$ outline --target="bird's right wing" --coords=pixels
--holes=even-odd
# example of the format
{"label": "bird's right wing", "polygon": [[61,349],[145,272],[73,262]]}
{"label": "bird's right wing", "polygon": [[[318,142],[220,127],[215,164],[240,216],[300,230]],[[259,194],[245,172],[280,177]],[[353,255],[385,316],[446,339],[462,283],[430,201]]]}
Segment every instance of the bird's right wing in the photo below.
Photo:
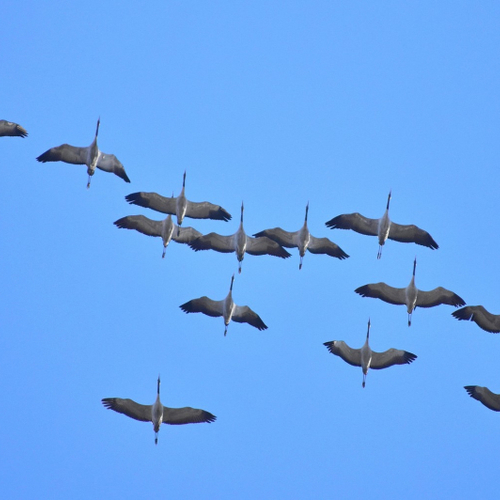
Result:
{"label": "bird's right wing", "polygon": [[364,297],[378,298],[384,301],[392,304],[401,305],[405,305],[405,288],[397,288],[391,287],[381,281],[380,283],[370,284],[365,285],[358,288],[354,291]]}
{"label": "bird's right wing", "polygon": [[211,299],[204,295],[203,297],[189,301],[179,306],[184,312],[189,313],[196,313],[200,312],[213,317],[218,317],[223,315],[223,300],[219,301],[215,301]]}
{"label": "bird's right wing", "polygon": [[326,226],[332,229],[338,228],[339,229],[350,229],[362,234],[367,235],[377,236],[378,232],[378,219],[370,219],[358,213],[354,213],[350,214],[346,214],[340,215],[326,222]]}
{"label": "bird's right wing", "polygon": [[298,234],[298,232],[288,232],[278,227],[275,228],[264,230],[257,233],[252,236],[256,238],[266,237],[274,241],[280,245],[289,248],[296,247],[295,238]]}
{"label": "bird's right wing", "polygon": [[145,405],[139,404],[130,399],[114,398],[102,398],[102,404],[107,408],[126,415],[134,419],[141,421],[152,421],[152,405]]}
{"label": "bird's right wing", "polygon": [[484,330],[493,333],[500,333],[500,315],[495,315],[487,311],[484,307],[479,305],[480,306],[467,306],[453,312],[452,315],[459,320],[470,320],[476,322],[477,325]]}
{"label": "bird's right wing", "polygon": [[86,164],[88,148],[80,147],[75,147],[64,143],[63,145],[49,149],[44,153],[36,158],[38,162],[49,162],[60,161],[73,164]]}
{"label": "bird's right wing", "polygon": [[409,352],[392,348],[383,352],[378,352],[372,351],[372,357],[371,361],[370,368],[377,369],[381,369],[395,365],[409,364],[413,362],[417,357],[417,356]]}
{"label": "bird's right wing", "polygon": [[233,235],[229,236],[223,236],[213,232],[199,237],[190,242],[189,245],[194,251],[207,250],[211,249],[223,253],[230,253],[235,251],[234,240]]}
{"label": "bird's right wing", "polygon": [[133,229],[138,231],[145,235],[152,236],[161,236],[162,222],[158,221],[152,220],[142,215],[136,215],[134,216],[127,216],[120,219],[114,222],[115,225],[120,228]]}
{"label": "bird's right wing", "polygon": [[189,243],[193,241],[199,237],[203,234],[191,227],[181,227],[177,229],[179,230],[179,234],[177,234],[177,230],[174,230],[172,237],[173,240],[179,243]]}
{"label": "bird's right wing", "polygon": [[153,192],[137,192],[127,195],[125,198],[128,203],[137,205],[143,207],[153,209],[153,210],[168,214],[176,214],[176,198],[172,197],[165,197]]}
{"label": "bird's right wing", "polygon": [[490,409],[494,411],[500,411],[500,395],[495,393],[491,392],[488,388],[479,386],[464,386],[469,395],[473,398],[479,401],[484,405]]}
{"label": "bird's right wing", "polygon": [[332,341],[326,342],[322,345],[325,345],[329,351],[329,352],[342,358],[346,362],[354,366],[361,366],[361,349],[354,349],[350,347],[343,341],[336,341]]}

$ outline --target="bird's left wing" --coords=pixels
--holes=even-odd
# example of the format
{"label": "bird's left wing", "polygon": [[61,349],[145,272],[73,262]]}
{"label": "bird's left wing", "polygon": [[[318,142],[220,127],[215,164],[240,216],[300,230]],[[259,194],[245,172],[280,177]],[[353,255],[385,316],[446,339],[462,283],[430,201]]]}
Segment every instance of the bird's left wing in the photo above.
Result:
{"label": "bird's left wing", "polygon": [[268,328],[264,323],[258,314],[257,314],[247,306],[239,306],[235,305],[232,316],[232,320],[236,322],[243,323],[247,323],[255,327],[260,330],[264,330]]}
{"label": "bird's left wing", "polygon": [[416,307],[431,307],[443,304],[451,305],[457,307],[465,305],[465,301],[459,296],[457,294],[442,287],[438,287],[430,291],[425,291],[419,290],[417,296]]}
{"label": "bird's left wing", "polygon": [[372,351],[372,357],[371,361],[370,368],[377,369],[381,369],[395,365],[409,364],[413,362],[417,357],[417,356],[409,352],[392,348],[383,352],[378,352]]}
{"label": "bird's left wing", "polygon": [[216,416],[206,411],[189,407],[177,408],[170,408],[163,406],[163,423],[175,425],[194,423],[203,423],[205,422],[210,423],[216,420]]}

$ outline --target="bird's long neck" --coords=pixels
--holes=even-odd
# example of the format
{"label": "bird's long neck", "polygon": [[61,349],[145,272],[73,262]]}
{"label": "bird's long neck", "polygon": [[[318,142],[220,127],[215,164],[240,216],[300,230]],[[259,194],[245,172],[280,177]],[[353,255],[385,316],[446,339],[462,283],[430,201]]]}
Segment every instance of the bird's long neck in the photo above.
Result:
{"label": "bird's long neck", "polygon": [[157,396],[159,399],[160,393],[160,377],[158,377],[157,384]]}
{"label": "bird's long neck", "polygon": [[386,210],[389,210],[390,203],[392,191],[390,191],[388,197],[386,208]]}
{"label": "bird's long neck", "polygon": [[244,206],[243,201],[241,206],[240,223],[240,227],[243,227],[243,220],[244,210]]}
{"label": "bird's long neck", "polygon": [[98,119],[96,128],[95,139],[97,139],[98,135],[99,128],[100,124],[100,116]]}
{"label": "bird's long neck", "polygon": [[307,224],[308,213],[309,205],[309,201],[306,206],[305,217],[305,224]]}

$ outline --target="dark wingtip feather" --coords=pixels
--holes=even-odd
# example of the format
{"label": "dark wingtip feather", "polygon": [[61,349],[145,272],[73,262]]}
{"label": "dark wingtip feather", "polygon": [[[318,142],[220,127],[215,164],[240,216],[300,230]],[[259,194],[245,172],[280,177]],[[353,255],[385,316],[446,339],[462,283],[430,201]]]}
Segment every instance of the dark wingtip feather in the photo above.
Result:
{"label": "dark wingtip feather", "polygon": [[208,415],[206,415],[206,419],[205,421],[206,423],[210,423],[214,422],[217,418],[217,417],[209,412],[204,412]]}
{"label": "dark wingtip feather", "polygon": [[333,218],[325,223],[325,225],[331,229],[339,228],[340,229],[344,229],[344,228],[339,226],[338,223],[341,216],[341,215],[338,216]]}
{"label": "dark wingtip feather", "polygon": [[197,252],[203,250],[207,250],[209,249],[205,247],[200,244],[199,238],[197,238],[187,243],[190,248]]}
{"label": "dark wingtip feather", "polygon": [[108,409],[112,409],[112,404],[113,398],[103,398],[101,401],[104,406]]}
{"label": "dark wingtip feather", "polygon": [[232,219],[232,218],[231,214],[221,207],[220,208],[218,212],[219,217],[219,221],[220,220],[228,221]]}
{"label": "dark wingtip feather", "polygon": [[459,320],[472,320],[473,316],[473,314],[467,307],[463,307],[463,308],[452,312],[452,316]]}
{"label": "dark wingtip feather", "polygon": [[119,228],[127,228],[127,227],[124,223],[126,219],[126,217],[124,217],[119,219],[112,223],[115,225]]}
{"label": "dark wingtip feather", "polygon": [[464,386],[465,391],[466,390],[470,397],[474,398],[475,400],[475,394],[476,386],[472,386],[473,385],[469,386]]}
{"label": "dark wingtip feather", "polygon": [[190,306],[191,302],[192,301],[189,301],[179,306],[183,312],[184,311],[185,313],[189,313],[191,308]]}
{"label": "dark wingtip feather", "polygon": [[367,293],[368,284],[363,286],[359,287],[356,290],[355,288],[355,293],[357,293],[364,297],[368,296]]}
{"label": "dark wingtip feather", "polygon": [[323,345],[327,348],[329,352],[333,354],[333,350],[334,342],[336,341],[327,341],[329,342],[324,342]]}
{"label": "dark wingtip feather", "polygon": [[454,297],[455,301],[453,304],[456,308],[457,307],[465,306],[466,302],[459,296],[456,293]]}
{"label": "dark wingtip feather", "polygon": [[28,132],[22,127],[18,125],[16,129],[18,133],[17,132],[17,136],[24,138],[28,136]]}
{"label": "dark wingtip feather", "polygon": [[404,359],[406,364],[410,364],[418,357],[415,354],[408,352],[405,351]]}
{"label": "dark wingtip feather", "polygon": [[291,253],[290,253],[285,249],[282,247],[281,246],[281,250],[278,256],[285,259],[291,257]]}
{"label": "dark wingtip feather", "polygon": [[137,204],[137,202],[140,198],[141,197],[141,193],[139,192],[135,192],[137,193],[132,193],[126,196],[125,197],[126,201],[131,204]]}
{"label": "dark wingtip feather", "polygon": [[347,254],[339,247],[339,249],[341,253],[336,257],[339,258],[341,260],[343,260],[348,258],[351,257]]}
{"label": "dark wingtip feather", "polygon": [[46,151],[35,159],[39,162],[45,162],[49,161],[47,157],[48,157],[48,152],[50,151]]}

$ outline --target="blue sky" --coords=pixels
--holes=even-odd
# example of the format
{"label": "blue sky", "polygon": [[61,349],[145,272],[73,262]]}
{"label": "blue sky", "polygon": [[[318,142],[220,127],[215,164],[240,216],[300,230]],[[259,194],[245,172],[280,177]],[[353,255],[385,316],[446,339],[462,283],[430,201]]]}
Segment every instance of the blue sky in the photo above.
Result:
{"label": "blue sky", "polygon": [[[498,415],[467,396],[463,385],[485,385],[498,393],[498,336],[482,331],[473,323],[455,321],[450,306],[416,310],[409,329],[405,309],[354,294],[357,286],[382,281],[401,288],[409,283],[414,256],[418,259],[416,284],[425,291],[441,285],[459,294],[468,303],[499,313],[497,220],[500,111],[499,93],[500,6],[493,2],[383,2],[155,2],[137,5],[91,1],[70,3],[6,2],[2,10],[2,119],[14,121],[28,129],[29,138],[1,138],[3,299],[0,304],[1,450],[0,492],[4,498],[145,498],[159,495],[186,498],[422,498],[497,498]],[[187,198],[220,204],[234,216],[230,222],[189,220],[184,223],[206,233],[232,234],[237,228],[241,201],[245,202],[245,228],[249,234],[277,226],[293,232],[301,227],[308,200],[310,233],[334,240],[351,257],[344,261],[307,253],[301,272],[296,248],[288,260],[247,255],[234,285],[234,301],[253,308],[270,328],[262,333],[248,325],[231,323],[226,338],[222,319],[181,312],[178,305],[203,295],[222,300],[237,266],[235,255],[192,251],[188,246],[171,243],[163,260],[161,241],[112,226],[118,218],[139,213],[160,221],[162,214],[126,204],[124,196],[137,190],[179,195],[185,169]],[[391,218],[401,224],[413,223],[430,232],[441,248],[437,250],[389,241],[377,262],[377,239],[324,226],[335,215],[357,211],[373,219],[381,216],[392,188]],[[170,407],[191,406],[215,413],[216,423],[162,427],[156,447],[152,427],[103,408],[102,397],[129,397],[145,405],[154,402],[158,372],[162,378],[162,402]],[[99,146],[121,159],[132,184],[98,170],[88,191],[85,167],[34,161],[46,149],[64,143],[90,145],[100,115]],[[328,353],[322,342],[342,339],[354,348],[363,345],[368,317],[371,321],[371,348],[380,351],[395,347],[417,354],[414,364],[369,372],[364,390],[361,371]]]}

